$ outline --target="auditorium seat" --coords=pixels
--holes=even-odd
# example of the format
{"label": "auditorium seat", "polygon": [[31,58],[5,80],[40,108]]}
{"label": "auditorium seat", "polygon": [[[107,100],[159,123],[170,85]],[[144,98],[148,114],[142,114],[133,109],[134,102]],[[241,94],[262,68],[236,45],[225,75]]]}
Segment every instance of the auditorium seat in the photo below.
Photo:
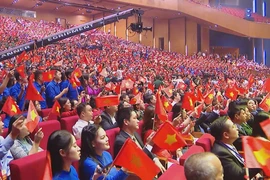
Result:
{"label": "auditorium seat", "polygon": [[27,156],[10,162],[11,175],[11,179],[18,180],[39,180],[43,179],[42,176],[43,176],[46,163],[46,151],[43,151]]}
{"label": "auditorium seat", "polygon": [[79,118],[76,114],[75,116],[65,117],[66,118],[61,118],[60,122],[61,124],[61,129],[67,130],[68,131],[73,134],[72,129],[72,128],[75,124]]}
{"label": "auditorium seat", "polygon": [[108,151],[112,156],[113,158],[114,156],[114,144],[116,136],[120,131],[120,128],[114,128],[112,129],[106,130],[106,133],[109,140],[110,149]]}
{"label": "auditorium seat", "polygon": [[142,136],[142,132],[143,124],[144,123],[142,119],[139,123],[139,130],[138,128],[137,133],[141,136]]}
{"label": "auditorium seat", "polygon": [[57,130],[60,130],[61,128],[59,121],[55,120],[51,120],[51,121],[40,122],[33,132],[32,132],[30,136],[31,136],[32,139],[34,139],[34,136],[36,132],[37,132],[39,128],[42,128],[42,130],[44,134],[44,136],[42,140],[41,141],[40,146],[42,149],[46,149],[47,147],[47,145],[48,139],[51,134],[52,133]]}
{"label": "auditorium seat", "polygon": [[192,146],[181,156],[179,161],[182,166],[184,165],[184,163],[188,157],[189,157],[193,154],[202,153],[200,152],[205,152],[203,148],[200,146],[194,145]]}
{"label": "auditorium seat", "polygon": [[202,147],[206,152],[210,152],[212,147],[215,140],[215,139],[211,134],[207,133],[204,134],[197,140],[195,144]]}
{"label": "auditorium seat", "polygon": [[40,113],[39,111],[39,115],[43,118],[43,117],[47,117],[49,115],[48,119],[46,120],[57,120],[57,118],[58,120],[57,115],[53,114],[51,114],[51,110],[53,109],[50,108],[46,108],[48,109],[42,109]]}
{"label": "auditorium seat", "polygon": [[8,128],[4,128],[3,131],[4,132],[0,135],[5,138],[8,134]]}
{"label": "auditorium seat", "polygon": [[159,180],[186,180],[186,178],[184,172],[184,167],[176,164],[174,164],[168,168],[159,178]]}

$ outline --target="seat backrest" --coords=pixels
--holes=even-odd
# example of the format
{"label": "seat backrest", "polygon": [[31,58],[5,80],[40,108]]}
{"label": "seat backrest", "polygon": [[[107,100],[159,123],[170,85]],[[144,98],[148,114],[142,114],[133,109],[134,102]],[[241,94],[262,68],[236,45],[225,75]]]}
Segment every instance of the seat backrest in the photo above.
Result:
{"label": "seat backrest", "polygon": [[48,116],[47,122],[49,120],[57,120],[58,119],[57,115],[53,114],[51,114],[52,109],[50,108],[46,108],[48,109],[42,109],[40,113],[39,113],[42,118],[47,117]]}
{"label": "seat backrest", "polygon": [[11,161],[10,164],[11,175],[11,179],[18,180],[42,180],[46,163],[46,151],[42,151],[19,159]]}
{"label": "seat backrest", "polygon": [[205,152],[203,148],[200,146],[194,145],[192,146],[181,156],[179,161],[180,165],[184,166],[184,162],[185,162],[187,158],[194,154]]}
{"label": "seat backrest", "polygon": [[8,128],[4,128],[3,131],[4,132],[0,135],[5,138],[6,138],[8,134]]}
{"label": "seat backrest", "polygon": [[142,133],[143,123],[144,123],[142,119],[139,123],[139,130],[138,128],[137,132],[142,138]]}
{"label": "seat backrest", "polygon": [[161,180],[186,180],[186,179],[184,171],[184,167],[177,164],[174,164],[168,168],[158,179]]}
{"label": "seat backrest", "polygon": [[34,135],[35,135],[39,128],[42,128],[42,131],[44,135],[43,139],[41,141],[40,146],[42,149],[46,149],[47,147],[47,145],[48,139],[51,134],[52,133],[57,130],[60,130],[61,129],[60,122],[56,120],[52,120],[50,121],[40,122],[33,132],[32,132],[30,136],[31,136],[32,139],[34,139]]}
{"label": "seat backrest", "polygon": [[79,118],[78,115],[74,115],[76,116],[71,116],[63,118],[62,117],[60,121],[61,125],[61,129],[67,130],[68,131],[72,134],[73,134],[72,129],[72,128],[75,124]]}
{"label": "seat backrest", "polygon": [[204,134],[197,140],[195,144],[199,146],[203,147],[206,152],[210,152],[214,143],[215,139],[211,134],[207,133]]}
{"label": "seat backrest", "polygon": [[109,141],[110,149],[107,151],[112,155],[110,156],[114,157],[114,144],[117,134],[119,134],[120,130],[120,128],[114,128],[112,129],[106,130],[106,133],[108,137]]}

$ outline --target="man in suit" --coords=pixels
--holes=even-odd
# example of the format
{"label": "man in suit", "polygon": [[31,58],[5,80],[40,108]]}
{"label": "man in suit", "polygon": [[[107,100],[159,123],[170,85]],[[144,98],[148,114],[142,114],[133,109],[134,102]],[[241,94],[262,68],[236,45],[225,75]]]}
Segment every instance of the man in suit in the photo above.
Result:
{"label": "man in suit", "polygon": [[102,119],[100,123],[101,127],[105,130],[112,129],[118,127],[118,125],[115,118],[115,115],[118,109],[118,106],[116,105],[112,106],[108,106],[104,108],[106,109],[104,111],[101,115],[101,116]]}
{"label": "man in suit", "polygon": [[233,143],[236,148],[238,151],[242,151],[242,140],[241,136],[246,136],[248,135],[244,128],[243,129],[242,124],[246,122],[247,116],[244,108],[240,108],[235,106],[231,106],[228,112],[228,114],[231,120],[236,126],[238,130],[239,133],[238,133],[240,137],[238,137],[234,143]]}
{"label": "man in suit", "polygon": [[[225,116],[218,119],[211,124],[210,129],[211,135],[215,137],[215,142],[213,146],[212,151],[215,155],[217,155],[221,162],[223,167],[224,173],[224,180],[245,180],[246,170],[245,172],[244,165],[244,160],[240,154],[237,151],[233,144],[235,140],[239,137],[238,132],[238,130],[235,124]],[[254,177],[260,170],[258,169],[249,169],[249,174],[250,178]]]}
{"label": "man in suit", "polygon": [[[148,144],[144,145],[142,140],[139,134],[136,132],[139,128],[139,121],[135,112],[133,109],[128,107],[129,108],[123,108],[118,111],[117,116],[117,123],[121,130],[120,131],[116,138],[114,145],[114,157],[116,157],[122,147],[127,139],[130,138],[147,154],[149,158],[153,159],[154,163],[158,166],[162,173],[166,170],[165,169],[156,156],[151,152],[152,148],[152,146]],[[152,137],[150,134],[149,143],[150,143]]]}

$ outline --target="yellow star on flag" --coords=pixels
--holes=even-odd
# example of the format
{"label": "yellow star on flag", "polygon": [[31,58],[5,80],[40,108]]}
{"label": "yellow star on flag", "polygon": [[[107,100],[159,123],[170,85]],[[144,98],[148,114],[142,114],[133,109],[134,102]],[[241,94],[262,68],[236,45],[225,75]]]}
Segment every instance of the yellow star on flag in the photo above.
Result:
{"label": "yellow star on flag", "polygon": [[173,144],[178,141],[176,139],[176,134],[171,135],[169,134],[168,134],[166,139],[165,142],[166,143],[171,146]]}
{"label": "yellow star on flag", "polygon": [[75,75],[77,78],[79,76],[78,72],[76,72]]}
{"label": "yellow star on flag", "polygon": [[59,107],[57,105],[56,110],[59,114],[60,110],[59,112]]}
{"label": "yellow star on flag", "polygon": [[253,153],[258,162],[263,166],[266,166],[267,165],[267,161],[270,157],[270,153],[265,151],[267,150],[263,148],[262,148],[258,151],[254,151]]}
{"label": "yellow star on flag", "polygon": [[15,113],[17,113],[17,109],[15,105],[12,104],[11,108],[11,112],[12,111]]}
{"label": "yellow star on flag", "polygon": [[129,83],[127,81],[126,86],[129,86]]}
{"label": "yellow star on flag", "polygon": [[34,121],[37,116],[37,115],[33,109],[31,112],[31,120]]}
{"label": "yellow star on flag", "polygon": [[104,100],[105,103],[108,104],[111,102],[109,99]]}
{"label": "yellow star on flag", "polygon": [[49,74],[48,78],[49,76],[49,79],[52,79],[53,78],[51,74]]}
{"label": "yellow star on flag", "polygon": [[232,92],[230,92],[230,97],[233,97],[234,95],[234,93]]}
{"label": "yellow star on flag", "polygon": [[191,98],[189,96],[189,100],[190,106],[193,106],[193,102]]}
{"label": "yellow star on flag", "polygon": [[142,165],[140,159],[141,158],[139,158],[135,155],[133,153],[131,161],[132,165],[133,164],[138,168],[140,168]]}
{"label": "yellow star on flag", "polygon": [[270,107],[270,99],[268,98],[267,97],[266,102],[267,106]]}
{"label": "yellow star on flag", "polygon": [[169,105],[170,104],[166,101],[165,103],[164,101],[164,107],[166,107],[166,109]]}
{"label": "yellow star on flag", "polygon": [[169,93],[172,93],[174,91],[171,89],[169,89]]}
{"label": "yellow star on flag", "polygon": [[213,99],[213,94],[209,94],[208,97],[211,99]]}

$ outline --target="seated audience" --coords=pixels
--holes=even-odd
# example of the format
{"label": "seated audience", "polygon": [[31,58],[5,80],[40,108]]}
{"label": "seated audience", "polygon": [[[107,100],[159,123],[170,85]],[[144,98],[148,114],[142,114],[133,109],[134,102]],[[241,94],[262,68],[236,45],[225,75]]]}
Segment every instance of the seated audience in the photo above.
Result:
{"label": "seated audience", "polygon": [[[8,179],[10,175],[10,171],[9,164],[12,159],[13,160],[10,150],[14,143],[14,142],[19,135],[22,128],[23,128],[24,120],[23,116],[22,116],[19,118],[13,123],[11,132],[8,135],[5,139],[1,136],[0,137],[0,168],[2,173],[2,177],[8,176],[7,177]],[[1,117],[0,120],[0,136],[3,132],[3,123]]]}
{"label": "seated audience", "polygon": [[[91,124],[99,124],[101,120],[101,117],[99,116],[94,117],[93,114],[92,108],[89,104],[83,103],[82,103],[78,105],[76,109],[78,114],[79,118],[75,125],[74,124],[73,129],[72,127],[73,133],[76,139],[80,139],[81,137],[81,133],[83,128],[88,125]],[[92,119],[95,118],[94,120]]]}
{"label": "seated audience", "polygon": [[51,164],[52,170],[53,180],[79,180],[78,174],[77,173],[75,169],[71,164],[76,161],[80,160],[80,148],[76,143],[74,136],[67,131],[63,130],[60,130],[53,132],[50,136],[48,140],[47,149],[50,153],[51,157]]}
{"label": "seated audience", "polygon": [[103,129],[106,130],[118,127],[118,125],[116,119],[115,120],[116,113],[118,110],[118,106],[116,105],[112,106],[106,106],[105,109],[101,115],[101,117],[102,119],[100,124]]}
{"label": "seated audience", "polygon": [[114,143],[114,157],[116,157],[123,145],[126,140],[126,139],[131,138],[138,146],[138,147],[142,148],[145,153],[152,159],[162,172],[166,171],[165,170],[165,169],[156,156],[151,152],[152,148],[148,145],[144,146],[143,142],[140,136],[136,131],[137,131],[139,127],[138,122],[139,122],[135,113],[132,108],[123,108],[117,112],[117,122],[120,128],[120,132],[116,137],[116,139]]}
{"label": "seated audience", "polygon": [[[246,171],[244,165],[244,161],[243,157],[239,154],[237,150],[234,146],[233,144],[238,137],[239,137],[238,132],[236,125],[234,125],[232,121],[228,119],[229,118],[225,116],[220,118],[216,120],[211,124],[210,129],[211,135],[215,137],[215,141],[213,146],[212,151],[220,160],[222,164],[224,172],[224,180],[230,180],[234,179],[241,180],[245,180]],[[250,178],[252,178],[261,170],[255,169],[249,169],[249,174]]]}
{"label": "seated audience", "polygon": [[41,127],[37,132],[34,137],[34,141],[33,142],[29,136],[30,134],[26,126],[26,122],[25,118],[20,115],[13,115],[15,116],[11,117],[9,125],[8,134],[12,131],[13,123],[15,123],[17,119],[19,119],[23,118],[24,122],[23,121],[23,125],[17,138],[14,142],[14,144],[11,148],[10,150],[12,155],[14,159],[17,159],[33,154],[43,150],[39,147],[41,141],[44,136],[43,132]]}
{"label": "seated audience", "polygon": [[[89,125],[84,127],[82,131],[82,140],[81,138],[82,143],[81,150],[82,156],[80,161],[80,165],[81,179],[84,180],[94,179],[94,175],[97,180],[107,179],[108,180],[123,180],[127,178],[127,173],[124,167],[118,170],[114,167],[110,169],[109,165],[113,162],[112,156],[107,151],[110,147],[106,133],[100,126],[96,125]],[[106,178],[103,176],[107,173]]]}
{"label": "seated audience", "polygon": [[187,180],[223,180],[223,168],[220,161],[217,156],[212,153],[208,152],[204,152],[206,153],[199,153],[191,155],[185,162],[184,166],[184,170],[185,174]]}
{"label": "seated audience", "polygon": [[65,117],[72,116],[76,115],[77,113],[76,109],[72,110],[71,108],[71,104],[69,99],[65,97],[61,97],[58,101],[60,105],[60,111],[61,117]]}

